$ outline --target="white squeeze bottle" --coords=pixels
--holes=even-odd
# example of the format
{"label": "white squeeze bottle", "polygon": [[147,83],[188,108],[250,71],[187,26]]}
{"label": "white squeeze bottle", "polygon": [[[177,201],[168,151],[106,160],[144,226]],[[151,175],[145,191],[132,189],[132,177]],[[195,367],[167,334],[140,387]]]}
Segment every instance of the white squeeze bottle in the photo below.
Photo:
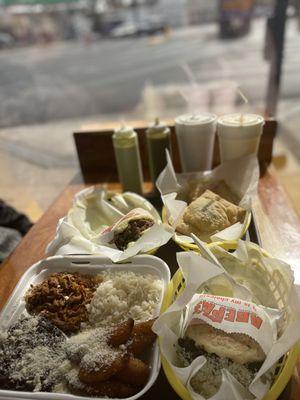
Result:
{"label": "white squeeze bottle", "polygon": [[143,178],[137,133],[130,126],[122,125],[120,128],[115,130],[113,136],[112,135],[114,149],[117,165],[118,173],[120,181],[123,187],[123,191],[131,191],[137,193],[142,194],[143,190]]}

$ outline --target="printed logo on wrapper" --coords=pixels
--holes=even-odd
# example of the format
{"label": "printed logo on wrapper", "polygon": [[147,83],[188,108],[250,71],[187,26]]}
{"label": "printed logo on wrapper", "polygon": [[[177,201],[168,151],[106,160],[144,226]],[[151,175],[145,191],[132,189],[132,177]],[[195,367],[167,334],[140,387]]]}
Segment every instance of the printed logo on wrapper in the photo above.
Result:
{"label": "printed logo on wrapper", "polygon": [[277,329],[276,322],[281,316],[281,311],[270,309],[239,299],[207,294],[195,294],[192,299],[189,305],[188,317],[186,321],[185,330],[190,325],[206,323],[217,329],[220,329],[227,333],[239,333],[246,334],[256,340],[266,354],[270,351],[277,337]]}

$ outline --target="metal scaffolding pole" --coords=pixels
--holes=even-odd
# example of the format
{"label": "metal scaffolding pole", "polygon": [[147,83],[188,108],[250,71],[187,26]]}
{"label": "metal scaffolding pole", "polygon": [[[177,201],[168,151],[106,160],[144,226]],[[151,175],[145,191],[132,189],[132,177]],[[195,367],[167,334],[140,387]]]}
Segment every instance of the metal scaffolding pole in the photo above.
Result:
{"label": "metal scaffolding pole", "polygon": [[267,28],[267,37],[269,42],[268,45],[269,46],[268,53],[270,61],[270,69],[266,101],[266,116],[275,116],[277,108],[279,95],[282,68],[282,64],[284,52],[284,43],[286,19],[286,13],[288,4],[288,0],[276,0],[274,12],[274,15],[268,19]]}

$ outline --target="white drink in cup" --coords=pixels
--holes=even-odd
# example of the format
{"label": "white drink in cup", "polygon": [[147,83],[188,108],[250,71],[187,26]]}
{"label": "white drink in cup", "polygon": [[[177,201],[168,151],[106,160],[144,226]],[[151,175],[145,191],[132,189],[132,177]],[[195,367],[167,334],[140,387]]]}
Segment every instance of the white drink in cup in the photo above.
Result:
{"label": "white drink in cup", "polygon": [[187,114],[179,116],[175,119],[176,133],[178,144],[181,163],[183,172],[188,172],[208,170],[211,169],[213,155],[217,117],[213,114],[207,113],[201,113],[199,114]]}
{"label": "white drink in cup", "polygon": [[217,127],[217,134],[218,134],[221,162],[230,160],[252,154],[257,154],[264,123],[264,119],[262,116],[254,114],[230,114],[219,117]]}

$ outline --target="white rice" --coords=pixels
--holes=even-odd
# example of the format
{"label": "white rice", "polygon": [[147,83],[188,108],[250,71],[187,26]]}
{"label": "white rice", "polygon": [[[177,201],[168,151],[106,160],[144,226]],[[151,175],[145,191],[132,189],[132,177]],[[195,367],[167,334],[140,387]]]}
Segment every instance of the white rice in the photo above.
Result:
{"label": "white rice", "polygon": [[163,282],[155,276],[150,274],[140,274],[129,271],[121,271],[117,272],[103,272],[104,279],[95,292],[91,302],[88,306],[89,316],[89,324],[94,327],[106,326],[107,325],[117,324],[131,317],[137,322],[146,321],[158,315],[159,311],[159,303],[161,298],[163,286]]}

